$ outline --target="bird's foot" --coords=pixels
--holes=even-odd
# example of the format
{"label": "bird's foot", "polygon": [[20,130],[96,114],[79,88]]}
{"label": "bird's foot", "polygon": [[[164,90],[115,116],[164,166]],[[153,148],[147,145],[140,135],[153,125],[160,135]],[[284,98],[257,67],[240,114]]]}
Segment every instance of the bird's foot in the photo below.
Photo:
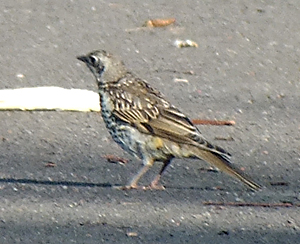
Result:
{"label": "bird's foot", "polygon": [[165,187],[157,182],[151,182],[151,184],[145,188],[147,189],[145,190],[165,190]]}
{"label": "bird's foot", "polygon": [[157,175],[159,176],[156,176],[154,180],[151,182],[149,186],[147,186],[147,189],[152,190],[165,190],[165,188],[162,184],[158,183],[160,182],[161,175]]}
{"label": "bird's foot", "polygon": [[145,186],[131,185],[127,185],[123,186],[113,186],[114,189],[121,190],[130,190],[134,189],[143,190],[147,190]]}
{"label": "bird's foot", "polygon": [[114,189],[121,190],[130,190],[134,189],[141,190],[165,190],[165,187],[163,185],[155,183],[156,184],[152,183],[150,185],[146,186],[133,185],[117,186],[113,186]]}

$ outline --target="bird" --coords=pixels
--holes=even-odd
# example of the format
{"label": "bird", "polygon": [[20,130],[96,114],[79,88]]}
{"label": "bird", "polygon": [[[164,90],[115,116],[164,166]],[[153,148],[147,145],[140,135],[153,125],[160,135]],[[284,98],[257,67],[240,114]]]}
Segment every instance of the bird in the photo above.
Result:
{"label": "bird", "polygon": [[[222,171],[239,180],[249,187],[252,190],[258,190],[261,186],[255,182],[247,175],[231,162],[231,155],[221,147],[214,145],[206,140],[198,129],[193,124],[189,118],[176,107],[169,102],[160,91],[154,88],[146,81],[140,78],[127,69],[122,60],[118,57],[104,50],[97,50],[84,55],[78,56],[77,59],[85,63],[96,79],[98,90],[100,96],[101,114],[107,129],[115,142],[123,149],[142,161],[143,165],[128,183],[121,188],[124,189],[166,189],[160,182],[163,173],[174,158],[191,158],[203,160]],[[152,167],[155,162],[162,162],[162,167],[158,173],[148,186],[140,186],[138,183],[144,174]]]}

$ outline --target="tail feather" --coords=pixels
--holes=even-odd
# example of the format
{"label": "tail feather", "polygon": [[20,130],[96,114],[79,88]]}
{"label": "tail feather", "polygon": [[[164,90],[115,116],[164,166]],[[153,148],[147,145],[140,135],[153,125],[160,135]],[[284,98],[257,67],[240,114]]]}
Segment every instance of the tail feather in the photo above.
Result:
{"label": "tail feather", "polygon": [[253,190],[257,190],[262,187],[249,178],[246,174],[236,167],[231,163],[228,156],[226,155],[218,154],[217,152],[211,151],[206,151],[199,149],[201,150],[198,149],[196,153],[195,153],[197,157],[207,162],[222,171],[233,177],[237,178]]}

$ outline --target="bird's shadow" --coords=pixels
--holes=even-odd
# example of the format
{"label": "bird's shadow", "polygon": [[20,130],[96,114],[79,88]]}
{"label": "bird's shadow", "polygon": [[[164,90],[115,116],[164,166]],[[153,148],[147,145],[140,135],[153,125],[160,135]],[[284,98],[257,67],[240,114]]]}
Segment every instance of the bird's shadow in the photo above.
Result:
{"label": "bird's shadow", "polygon": [[[64,186],[85,187],[90,187],[109,188],[113,188],[122,186],[121,184],[99,183],[85,182],[63,181],[38,180],[34,179],[26,179],[4,178],[0,178],[0,183],[4,183],[25,184],[41,185],[56,186]],[[226,189],[218,188],[218,189],[211,187],[207,187],[187,186],[183,186],[165,185],[166,189],[183,190],[214,191],[222,191]]]}
{"label": "bird's shadow", "polygon": [[0,183],[14,183],[25,184],[44,185],[50,185],[54,186],[59,185],[70,186],[89,187],[99,187],[106,188],[111,187],[114,185],[107,183],[99,183],[83,182],[63,181],[54,181],[44,180],[26,179],[22,179],[6,178],[2,178],[1,180],[0,178]]}

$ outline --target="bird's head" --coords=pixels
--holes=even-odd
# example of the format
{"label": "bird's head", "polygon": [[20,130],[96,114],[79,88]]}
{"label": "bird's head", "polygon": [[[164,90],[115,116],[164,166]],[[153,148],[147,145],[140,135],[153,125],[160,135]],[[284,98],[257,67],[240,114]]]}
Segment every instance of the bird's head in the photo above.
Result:
{"label": "bird's head", "polygon": [[114,56],[103,50],[98,50],[82,56],[78,56],[77,59],[84,62],[95,76],[98,83],[99,84],[103,84],[109,82],[115,82],[121,78],[126,74],[126,69],[122,61]]}

